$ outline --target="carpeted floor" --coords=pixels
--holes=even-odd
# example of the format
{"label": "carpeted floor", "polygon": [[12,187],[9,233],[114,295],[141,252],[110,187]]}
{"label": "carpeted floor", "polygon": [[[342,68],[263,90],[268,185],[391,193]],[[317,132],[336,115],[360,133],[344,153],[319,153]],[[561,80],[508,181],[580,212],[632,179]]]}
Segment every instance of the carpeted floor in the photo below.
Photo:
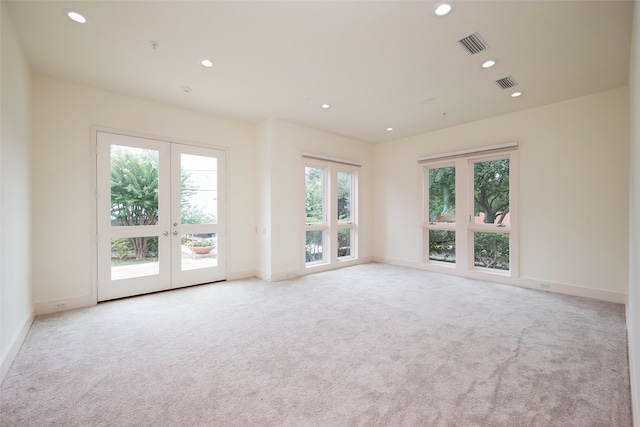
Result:
{"label": "carpeted floor", "polygon": [[530,290],[379,264],[368,264],[271,284],[255,279],[213,284],[106,303],[94,307],[38,317],[6,378],[0,391],[0,426],[478,426],[631,426],[629,378],[623,305]]}

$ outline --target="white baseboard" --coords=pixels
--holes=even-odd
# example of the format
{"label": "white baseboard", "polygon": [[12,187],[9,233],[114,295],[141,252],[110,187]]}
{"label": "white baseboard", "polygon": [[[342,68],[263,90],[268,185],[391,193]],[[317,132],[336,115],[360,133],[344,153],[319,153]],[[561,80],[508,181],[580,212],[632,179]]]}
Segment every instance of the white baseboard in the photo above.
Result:
{"label": "white baseboard", "polygon": [[282,271],[273,273],[269,273],[262,270],[257,271],[256,276],[262,280],[273,282],[293,279],[293,278],[325,271],[328,271],[361,264],[366,264],[374,261],[374,256],[367,256],[356,259],[340,261],[336,264],[322,264],[308,268],[305,268],[301,270],[296,270]]}
{"label": "white baseboard", "polygon": [[271,274],[263,270],[260,270],[260,269],[256,271],[256,277],[257,277],[262,280],[267,281],[271,281]]}
{"label": "white baseboard", "polygon": [[300,273],[296,270],[290,270],[292,271],[287,271],[272,273],[270,277],[269,281],[273,282],[285,280],[289,280],[300,276]]}
{"label": "white baseboard", "polygon": [[[96,305],[97,303],[97,295],[87,295],[85,296],[75,297],[37,302],[35,304],[35,314],[40,315],[80,308]],[[247,270],[245,271],[229,272],[227,275],[227,280],[237,280],[256,276],[256,270]]]}
{"label": "white baseboard", "polygon": [[375,262],[390,264],[440,273],[449,274],[480,280],[488,281],[539,290],[606,301],[623,304],[627,304],[627,294],[623,293],[584,287],[581,286],[528,278],[514,278],[498,274],[493,275],[471,272],[471,274],[463,274],[457,271],[454,267],[427,264],[414,261],[403,260],[377,256],[373,257]]}
{"label": "white baseboard", "polygon": [[228,272],[227,276],[227,280],[229,281],[245,279],[253,277],[256,277],[258,274],[256,270],[246,270],[244,271]]}
{"label": "white baseboard", "polygon": [[95,295],[88,295],[86,296],[76,297],[38,302],[35,303],[35,314],[38,315],[46,314],[91,306],[98,304],[97,303],[97,299]]}
{"label": "white baseboard", "polygon": [[28,317],[20,330],[13,338],[6,352],[2,356],[0,364],[0,383],[1,385],[21,347],[35,319],[33,311]]}
{"label": "white baseboard", "polygon": [[373,256],[367,256],[363,257],[358,260],[358,264],[367,264],[373,262],[375,257]]}
{"label": "white baseboard", "polygon": [[349,259],[340,261],[336,264],[321,264],[306,268],[296,275],[301,276],[312,274],[344,268],[357,265],[366,264],[370,263],[374,261],[374,256],[367,256],[354,259]]}
{"label": "white baseboard", "polygon": [[[622,304],[627,304],[627,294],[625,293],[604,290],[584,287],[580,286],[525,278],[520,278],[516,285],[532,289],[541,290],[563,294],[582,297]],[[549,288],[542,288],[541,284],[547,286],[548,284]]]}

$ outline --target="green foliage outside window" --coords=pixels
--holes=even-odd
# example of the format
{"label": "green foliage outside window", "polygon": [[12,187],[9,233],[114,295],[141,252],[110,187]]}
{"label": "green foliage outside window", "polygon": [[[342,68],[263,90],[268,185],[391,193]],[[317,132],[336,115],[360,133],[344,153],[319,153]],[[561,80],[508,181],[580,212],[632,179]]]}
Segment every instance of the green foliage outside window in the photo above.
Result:
{"label": "green foliage outside window", "polygon": [[340,171],[337,174],[338,186],[337,184],[338,192],[337,197],[338,217],[338,222],[349,222],[352,220],[351,205],[352,199],[351,195],[352,173]]}
{"label": "green foliage outside window", "polygon": [[[510,183],[510,159],[501,159],[474,163],[474,217],[484,213],[484,223],[502,225],[507,217],[509,210],[510,195],[509,191]],[[429,169],[429,222],[455,222],[455,166]],[[482,267],[505,270],[509,270],[509,235],[505,233],[487,232],[475,232],[474,237],[474,265]],[[454,231],[430,230],[429,235],[429,255],[430,259],[453,262],[455,254],[455,235]]]}
{"label": "green foliage outside window", "polygon": [[484,212],[484,223],[493,224],[502,224],[509,210],[509,187],[510,183],[509,168],[509,159],[504,159],[475,163],[474,169],[474,185],[475,215],[477,216],[480,212]]}
{"label": "green foliage outside window", "polygon": [[505,233],[492,233],[476,232],[474,235],[474,265],[482,267],[503,270],[509,270],[510,266],[509,249],[509,235]]}
{"label": "green foliage outside window", "polygon": [[306,224],[319,223],[324,222],[324,169],[308,167],[305,170],[305,181],[306,195],[305,199],[306,217]]}
{"label": "green foliage outside window", "polygon": [[455,263],[455,231],[449,230],[429,230],[429,259],[434,260]]}
{"label": "green foliage outside window", "polygon": [[[158,151],[142,149],[129,149],[117,147],[112,147],[111,154],[111,219],[113,225],[124,226],[135,226],[154,225],[158,223]],[[127,259],[131,252],[137,261],[157,256],[158,248],[157,238],[141,237],[133,237],[128,239],[115,239],[112,243],[112,253],[117,254],[120,259]],[[211,219],[205,215],[196,207],[190,207],[186,198],[194,193],[195,189],[188,182],[191,175],[187,172],[183,172],[181,176],[181,200],[183,223],[199,223]]]}
{"label": "green foliage outside window", "polygon": [[456,222],[452,217],[455,217],[455,167],[451,166],[449,167],[434,168],[429,170],[429,221],[436,222]]}

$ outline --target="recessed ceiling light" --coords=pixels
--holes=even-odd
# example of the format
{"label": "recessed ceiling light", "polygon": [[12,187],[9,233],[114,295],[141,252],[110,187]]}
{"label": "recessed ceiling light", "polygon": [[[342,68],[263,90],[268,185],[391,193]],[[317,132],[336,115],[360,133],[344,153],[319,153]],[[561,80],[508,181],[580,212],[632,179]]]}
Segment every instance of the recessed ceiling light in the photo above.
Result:
{"label": "recessed ceiling light", "polygon": [[213,67],[213,65],[214,65],[212,61],[208,59],[203,59],[201,62],[202,66],[209,68]]}
{"label": "recessed ceiling light", "polygon": [[393,128],[392,127],[388,127],[387,129],[386,127],[386,131],[390,131],[388,132],[393,131]]}
{"label": "recessed ceiling light", "polygon": [[436,4],[433,9],[433,13],[438,17],[442,17],[447,15],[453,11],[454,9],[454,3],[450,1],[443,1]]}
{"label": "recessed ceiling light", "polygon": [[83,24],[87,22],[87,18],[85,17],[81,14],[77,12],[73,11],[65,11],[67,16],[72,20],[78,23],[79,23]]}
{"label": "recessed ceiling light", "polygon": [[515,98],[518,97],[519,97],[524,94],[523,93],[518,91],[511,93],[511,97]]}
{"label": "recessed ceiling light", "polygon": [[496,65],[496,60],[487,60],[482,64],[482,68],[490,68]]}
{"label": "recessed ceiling light", "polygon": [[326,103],[324,104],[323,105],[322,103],[321,108],[326,109],[330,108],[330,105]]}

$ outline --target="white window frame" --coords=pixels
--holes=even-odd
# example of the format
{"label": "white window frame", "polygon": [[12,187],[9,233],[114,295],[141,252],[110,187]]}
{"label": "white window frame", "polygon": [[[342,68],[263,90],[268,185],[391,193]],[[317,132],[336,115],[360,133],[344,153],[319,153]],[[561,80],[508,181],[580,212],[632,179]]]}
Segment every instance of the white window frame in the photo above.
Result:
{"label": "white window frame", "polygon": [[456,231],[456,256],[457,254],[457,237],[458,233],[456,225],[459,223],[460,219],[458,216],[458,196],[456,190],[456,217],[454,223],[432,222],[429,213],[430,186],[429,185],[429,170],[448,167],[454,167],[456,172],[456,188],[458,177],[458,168],[455,161],[448,160],[442,161],[435,161],[424,164],[422,174],[423,191],[424,197],[422,205],[423,213],[423,261],[427,263],[435,263],[445,268],[454,268],[457,263],[457,258],[455,263],[433,260],[429,259],[429,231],[433,230],[452,231]]}
{"label": "white window frame", "polygon": [[[511,277],[518,277],[518,252],[517,254],[518,242],[517,224],[518,218],[518,158],[516,150],[503,153],[489,154],[477,156],[473,156],[468,159],[468,193],[469,197],[468,204],[470,210],[469,214],[468,239],[468,250],[469,268],[476,271],[485,273],[501,275]],[[474,217],[474,163],[504,159],[509,159],[509,224],[475,224]],[[509,270],[499,270],[476,266],[474,260],[474,232],[502,233],[509,234],[510,238],[509,251]]]}
{"label": "white window frame", "polygon": [[[331,224],[336,228],[335,238],[335,250],[336,262],[342,262],[357,259],[358,246],[357,242],[358,236],[357,217],[358,219],[357,209],[358,167],[337,164],[335,167],[335,178],[332,183],[333,194],[337,195],[334,203],[335,213],[331,216],[335,220],[335,224]],[[350,221],[341,223],[338,219],[338,207],[337,203],[338,189],[338,182],[337,175],[341,172],[351,174],[350,191],[350,196],[351,200],[350,207]],[[350,254],[345,256],[338,256],[338,234],[341,229],[350,229]]]}
{"label": "white window frame", "polygon": [[310,161],[304,163],[303,176],[305,180],[305,196],[304,200],[306,201],[306,168],[313,168],[323,170],[323,182],[322,186],[323,190],[322,198],[323,204],[323,221],[318,223],[306,223],[306,208],[304,212],[305,227],[303,235],[304,239],[304,249],[306,254],[306,233],[309,231],[322,231],[323,236],[322,240],[323,244],[322,259],[316,261],[306,262],[306,256],[304,258],[306,267],[310,267],[327,264],[330,260],[327,256],[331,251],[332,246],[330,236],[329,216],[331,201],[329,183],[329,171],[327,165],[316,161]]}
{"label": "white window frame", "polygon": [[[309,155],[303,155],[303,179],[305,179],[306,167],[323,169],[323,181],[324,221],[320,223],[306,223],[306,211],[303,210],[304,229],[303,234],[303,253],[306,253],[306,231],[322,230],[323,234],[323,259],[318,261],[306,262],[306,256],[303,256],[304,268],[307,270],[321,267],[334,266],[358,259],[358,179],[359,165],[340,161],[327,160]],[[351,222],[338,222],[338,206],[337,202],[338,192],[338,172],[351,173],[351,203],[350,208]],[[350,229],[350,255],[338,257],[338,232],[342,229]],[[304,189],[306,201],[306,184]]]}
{"label": "white window frame", "polygon": [[[492,277],[517,278],[519,274],[518,251],[519,246],[518,231],[518,208],[519,204],[518,193],[518,155],[517,144],[507,144],[474,151],[454,153],[420,159],[418,163],[420,168],[422,205],[420,221],[422,225],[422,259],[425,266],[436,271],[449,272],[453,270],[458,274],[471,277],[485,278]],[[510,224],[502,226],[494,224],[475,224],[474,215],[474,163],[501,159],[509,159]],[[455,223],[429,223],[429,169],[455,165],[456,175],[456,195],[455,199],[456,211]],[[484,232],[505,233],[510,235],[509,262],[509,270],[501,270],[475,266],[474,259],[474,232]],[[456,262],[452,263],[429,259],[429,247],[428,234],[429,230],[454,230],[456,234]]]}

